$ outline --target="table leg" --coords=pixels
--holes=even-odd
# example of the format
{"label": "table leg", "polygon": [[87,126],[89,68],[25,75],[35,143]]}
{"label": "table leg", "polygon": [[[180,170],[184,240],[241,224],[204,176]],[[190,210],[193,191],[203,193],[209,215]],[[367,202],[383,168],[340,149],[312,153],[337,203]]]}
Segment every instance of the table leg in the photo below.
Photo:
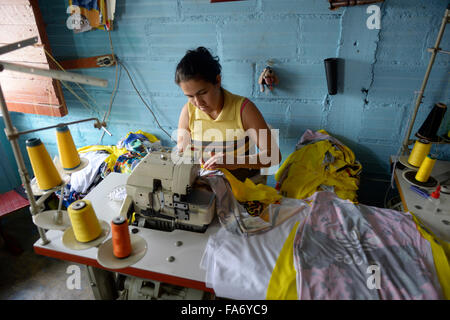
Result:
{"label": "table leg", "polygon": [[114,273],[110,271],[108,271],[90,266],[87,266],[88,277],[94,296],[96,300],[114,300],[118,298],[118,293],[116,287]]}

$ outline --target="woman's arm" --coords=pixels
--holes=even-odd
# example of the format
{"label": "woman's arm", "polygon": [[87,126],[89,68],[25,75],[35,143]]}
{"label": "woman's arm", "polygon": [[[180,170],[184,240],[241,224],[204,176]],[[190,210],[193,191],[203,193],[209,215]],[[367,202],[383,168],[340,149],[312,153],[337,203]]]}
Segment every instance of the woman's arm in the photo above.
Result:
{"label": "woman's arm", "polygon": [[179,119],[178,125],[177,140],[177,148],[180,153],[184,151],[186,146],[190,143],[191,135],[190,137],[189,120],[189,114],[187,104],[183,107],[183,108],[180,114]]}
{"label": "woman's arm", "polygon": [[277,142],[272,135],[270,130],[262,115],[253,102],[248,101],[242,114],[242,123],[244,128],[252,142],[258,146],[259,153],[253,155],[236,157],[233,163],[226,163],[226,160],[223,154],[216,154],[203,164],[203,167],[207,169],[214,170],[218,168],[224,168],[232,170],[239,168],[248,168],[257,169],[265,167],[270,167],[279,164],[281,160],[281,154]]}
{"label": "woman's arm", "polygon": [[256,144],[259,150],[259,153],[249,156],[249,158],[256,157],[251,163],[256,161],[258,165],[258,168],[269,167],[279,164],[281,160],[281,153],[279,149],[278,143],[275,139],[264,118],[253,102],[249,101],[248,102],[242,114],[242,123],[252,142]]}

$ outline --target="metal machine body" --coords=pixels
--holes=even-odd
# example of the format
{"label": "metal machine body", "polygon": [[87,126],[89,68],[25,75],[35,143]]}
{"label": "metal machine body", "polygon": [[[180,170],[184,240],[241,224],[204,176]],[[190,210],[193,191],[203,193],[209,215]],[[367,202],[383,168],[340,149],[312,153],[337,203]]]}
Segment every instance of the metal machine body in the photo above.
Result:
{"label": "metal machine body", "polygon": [[204,232],[213,219],[215,210],[215,196],[213,192],[202,187],[196,188],[194,186],[200,167],[189,158],[178,157],[174,160],[168,151],[163,150],[152,152],[145,156],[134,169],[127,181],[126,188],[127,196],[121,208],[121,215],[130,219],[135,225],[168,231],[179,229],[200,232]]}

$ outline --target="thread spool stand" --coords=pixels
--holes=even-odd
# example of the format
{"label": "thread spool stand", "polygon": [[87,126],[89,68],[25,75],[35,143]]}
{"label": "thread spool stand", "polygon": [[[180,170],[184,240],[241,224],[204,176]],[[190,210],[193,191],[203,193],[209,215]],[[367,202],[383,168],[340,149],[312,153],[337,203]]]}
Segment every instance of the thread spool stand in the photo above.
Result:
{"label": "thread spool stand", "polygon": [[125,258],[118,258],[114,256],[113,251],[113,246],[112,237],[108,240],[101,244],[97,252],[97,260],[99,264],[106,268],[113,269],[119,269],[127,267],[136,263],[143,257],[144,257],[147,251],[147,243],[144,238],[130,232],[130,238],[132,250],[131,254]]}
{"label": "thread spool stand", "polygon": [[426,182],[421,182],[417,180],[416,181],[415,175],[416,177],[417,172],[412,170],[408,170],[403,172],[403,178],[409,183],[415,186],[422,188],[433,188],[437,186],[438,182],[434,177],[430,176]]}
{"label": "thread spool stand", "polygon": [[101,244],[97,252],[97,261],[104,267],[111,269],[119,269],[127,267],[136,263],[147,253],[147,241],[132,231],[137,231],[137,229],[130,231],[130,227],[126,218],[122,216],[116,216],[111,222],[112,235],[110,239]]}
{"label": "thread spool stand", "polygon": [[[408,147],[411,144],[415,142],[410,139],[411,134],[415,121],[418,110],[422,101],[423,96],[434,62],[438,53],[446,54],[450,54],[450,52],[441,49],[440,45],[446,26],[450,21],[450,3],[446,9],[443,17],[435,44],[433,48],[429,48],[428,51],[431,52],[431,56],[429,62],[419,93],[416,100],[415,105],[407,131],[402,144],[401,153],[403,155],[407,155],[409,150]],[[446,144],[450,143],[449,139],[441,137],[437,143],[442,144]]]}
{"label": "thread spool stand", "polygon": [[[0,84],[0,109],[5,126],[5,134],[11,145],[18,168],[19,175],[23,184],[25,190],[27,194],[30,205],[30,212],[33,218],[38,213],[42,203],[38,204],[35,199],[33,191],[31,186],[30,179],[18,141],[20,136],[26,134],[37,131],[58,127],[59,125],[19,132],[13,125],[2,89]],[[62,80],[103,87],[107,87],[108,83],[107,80],[81,75],[75,73],[44,69],[26,66],[0,61],[0,72],[6,70],[47,77],[58,80]],[[0,47],[0,55],[33,45],[38,42],[38,37],[27,39]],[[102,129],[110,135],[111,135],[105,128],[106,124],[101,122],[96,118],[90,118],[63,124],[66,125],[88,121],[95,121],[94,127],[98,129]],[[45,229],[37,226],[42,245],[46,245],[50,242],[46,236]]]}
{"label": "thread spool stand", "polygon": [[[55,165],[63,180],[62,184],[52,189],[46,191],[39,189],[33,178],[31,184],[34,195],[43,195],[37,202],[41,207],[44,201],[54,192],[60,190],[60,196],[57,210],[48,210],[44,211],[40,210],[37,214],[33,216],[33,221],[36,226],[48,230],[57,230],[64,231],[71,226],[71,223],[67,211],[62,209],[63,197],[65,187],[70,181],[70,175],[83,169],[89,164],[88,159],[80,158],[81,161],[79,166],[72,170],[63,169],[57,157],[54,160]],[[41,201],[44,196],[45,198]]]}

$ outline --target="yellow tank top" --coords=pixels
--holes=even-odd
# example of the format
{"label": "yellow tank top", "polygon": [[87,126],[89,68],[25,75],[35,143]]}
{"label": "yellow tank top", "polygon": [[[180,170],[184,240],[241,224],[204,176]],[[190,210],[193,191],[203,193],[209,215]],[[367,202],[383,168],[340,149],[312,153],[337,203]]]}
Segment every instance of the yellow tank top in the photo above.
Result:
{"label": "yellow tank top", "polygon": [[189,123],[189,127],[191,134],[191,145],[197,151],[202,151],[204,159],[208,158],[211,151],[216,153],[221,152],[228,154],[231,152],[235,155],[243,155],[247,153],[249,148],[249,139],[243,127],[241,117],[241,109],[245,102],[246,98],[238,95],[233,94],[222,88],[224,95],[224,106],[217,118],[213,119],[207,114],[194,106],[192,103],[188,102]]}

